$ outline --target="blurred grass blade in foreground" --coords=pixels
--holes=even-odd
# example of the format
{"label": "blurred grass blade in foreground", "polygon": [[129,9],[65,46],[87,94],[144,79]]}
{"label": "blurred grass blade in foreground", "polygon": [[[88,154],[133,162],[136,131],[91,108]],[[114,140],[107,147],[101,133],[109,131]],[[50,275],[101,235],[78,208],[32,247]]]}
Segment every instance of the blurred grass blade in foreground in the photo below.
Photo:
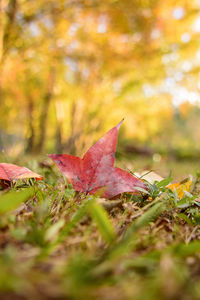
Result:
{"label": "blurred grass blade in foreground", "polygon": [[0,214],[6,213],[15,209],[23,202],[25,202],[31,197],[34,195],[34,189],[35,188],[31,187],[24,190],[18,191],[11,191],[5,194],[1,195],[0,196]]}
{"label": "blurred grass blade in foreground", "polygon": [[124,236],[120,242],[110,249],[109,253],[109,257],[114,258],[122,255],[126,253],[131,249],[136,236],[135,235],[140,229],[146,226],[151,222],[152,222],[157,219],[160,215],[165,209],[166,208],[165,203],[158,202],[160,203],[157,203],[147,211],[144,214],[131,224],[125,233]]}
{"label": "blurred grass blade in foreground", "polygon": [[94,201],[92,201],[89,207],[90,213],[92,217],[96,223],[101,234],[103,238],[106,242],[111,243],[115,238],[115,232],[111,222],[107,213],[103,206]]}

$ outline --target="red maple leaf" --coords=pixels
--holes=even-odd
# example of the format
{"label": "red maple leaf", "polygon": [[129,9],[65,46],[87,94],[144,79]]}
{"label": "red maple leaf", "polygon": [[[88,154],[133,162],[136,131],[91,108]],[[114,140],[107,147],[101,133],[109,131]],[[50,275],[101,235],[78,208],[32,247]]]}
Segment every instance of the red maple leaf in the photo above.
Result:
{"label": "red maple leaf", "polygon": [[103,189],[102,197],[111,198],[122,193],[127,192],[138,193],[137,187],[144,189],[146,189],[144,182],[127,172],[114,166],[115,154],[119,129],[123,120],[121,122],[109,131],[94,145],[86,152],[82,159],[76,156],[65,154],[55,154],[47,155],[54,161],[70,183],[72,183],[73,187],[76,191],[93,194],[97,192],[98,190]]}
{"label": "red maple leaf", "polygon": [[3,189],[11,185],[11,182],[14,180],[21,179],[36,178],[37,180],[41,180],[43,177],[40,175],[31,171],[31,170],[25,167],[21,167],[13,164],[5,163],[0,163],[0,184],[2,189]]}

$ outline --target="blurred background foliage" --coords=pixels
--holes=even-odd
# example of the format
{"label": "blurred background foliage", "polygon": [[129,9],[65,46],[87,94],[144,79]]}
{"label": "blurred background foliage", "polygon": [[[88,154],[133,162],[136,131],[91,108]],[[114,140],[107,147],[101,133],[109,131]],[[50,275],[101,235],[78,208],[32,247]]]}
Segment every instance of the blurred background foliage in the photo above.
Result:
{"label": "blurred background foliage", "polygon": [[194,0],[100,0],[0,0],[0,149],[12,155],[24,153],[64,152],[81,155],[95,141],[123,118],[126,118],[120,133],[120,151],[150,155],[155,153],[168,154],[179,157],[198,157],[200,152],[200,17],[200,0]]}

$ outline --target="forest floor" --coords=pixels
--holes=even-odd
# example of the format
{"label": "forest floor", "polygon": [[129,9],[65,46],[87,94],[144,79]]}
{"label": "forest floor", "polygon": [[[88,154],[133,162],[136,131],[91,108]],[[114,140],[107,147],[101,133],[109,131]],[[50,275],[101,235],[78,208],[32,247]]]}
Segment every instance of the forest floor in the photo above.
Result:
{"label": "forest floor", "polygon": [[[44,176],[44,180],[36,182],[32,180],[15,183],[10,192],[0,191],[0,300],[9,300],[75,299],[84,300],[96,299],[110,300],[181,299],[185,300],[200,299],[200,181],[197,162],[154,162],[143,159],[139,160],[118,162],[120,166],[134,171],[138,171],[151,168],[164,178],[161,182],[147,183],[149,187],[149,194],[140,194],[136,196],[128,194],[123,195],[114,200],[102,199],[96,196],[77,194],[65,180],[55,165],[50,162],[25,158],[24,165],[29,161],[28,167]],[[194,177],[192,187],[181,196],[176,190],[172,190],[167,187],[173,176],[175,182],[184,179],[190,172]],[[1,201],[7,194],[7,201],[11,203],[15,195],[24,197],[25,193],[29,194],[29,199],[20,205],[17,209],[2,213]],[[172,175],[168,174],[172,169]]]}

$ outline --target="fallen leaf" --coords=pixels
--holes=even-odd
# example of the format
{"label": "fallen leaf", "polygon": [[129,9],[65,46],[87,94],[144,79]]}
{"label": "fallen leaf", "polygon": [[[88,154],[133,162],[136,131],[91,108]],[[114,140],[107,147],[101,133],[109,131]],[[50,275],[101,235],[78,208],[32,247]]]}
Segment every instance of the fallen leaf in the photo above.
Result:
{"label": "fallen leaf", "polygon": [[180,182],[168,185],[167,187],[173,191],[174,191],[175,188],[177,194],[180,199],[182,199],[184,197],[185,191],[188,192],[190,192],[192,184],[192,177],[189,177],[185,179]]}
{"label": "fallen leaf", "polygon": [[97,192],[102,192],[101,196],[105,198],[112,198],[115,196],[125,192],[138,193],[137,188],[147,189],[147,188],[144,182],[127,172],[114,166],[115,154],[119,129],[123,120],[121,122],[109,131],[94,145],[86,152],[82,159],[76,156],[65,154],[53,154],[49,155],[50,158],[55,161],[55,162],[69,182],[72,183],[73,187],[76,191],[93,194]]}
{"label": "fallen leaf", "polygon": [[6,188],[6,187],[10,186],[10,183],[14,180],[20,179],[37,178],[35,179],[40,180],[43,178],[42,176],[38,174],[33,172],[27,168],[25,167],[21,167],[13,164],[5,163],[0,163],[0,184],[2,189]]}
{"label": "fallen leaf", "polygon": [[138,177],[141,177],[142,180],[145,180],[152,184],[154,184],[155,181],[158,181],[159,182],[163,180],[164,178],[160,176],[160,175],[153,171],[143,170],[145,171],[143,171],[140,173],[136,173],[134,174]]}

